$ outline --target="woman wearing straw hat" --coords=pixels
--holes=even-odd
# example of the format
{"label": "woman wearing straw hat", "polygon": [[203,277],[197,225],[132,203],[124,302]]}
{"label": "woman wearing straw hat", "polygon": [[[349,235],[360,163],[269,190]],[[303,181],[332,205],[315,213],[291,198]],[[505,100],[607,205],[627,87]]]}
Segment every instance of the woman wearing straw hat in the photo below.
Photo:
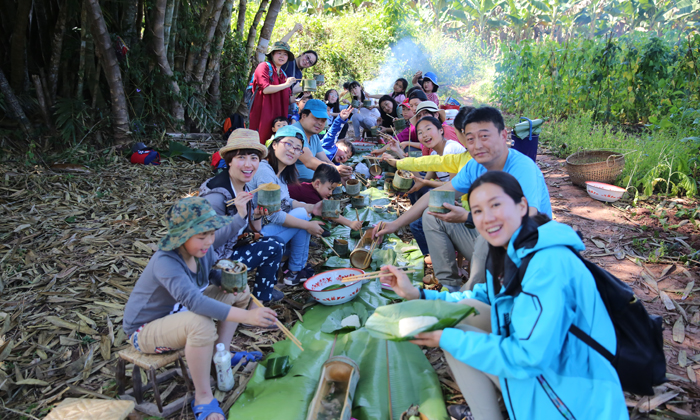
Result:
{"label": "woman wearing straw hat", "polygon": [[287,43],[277,41],[270,47],[270,51],[267,55],[267,62],[260,63],[255,70],[252,87],[255,97],[250,112],[250,129],[258,131],[260,144],[264,144],[272,135],[272,122],[276,117],[287,116],[291,91],[291,87],[297,80],[293,77],[287,77],[281,67],[289,61],[293,60],[294,56]]}
{"label": "woman wearing straw hat", "polygon": [[[263,237],[254,241],[262,229],[261,223],[262,215],[260,208],[253,210],[252,201],[253,196],[245,185],[252,180],[261,162],[267,155],[267,149],[259,143],[258,133],[248,129],[236,129],[229,137],[227,143],[219,152],[229,168],[201,184],[199,196],[206,199],[218,214],[233,217],[233,222],[216,231],[217,237],[227,238],[225,243],[215,249],[218,259],[228,259],[241,261],[251,270],[257,267],[253,293],[262,302],[281,300],[285,294],[273,288],[277,281],[276,275],[282,257],[284,246],[274,238]],[[236,199],[235,204],[226,205],[232,199]]]}
{"label": "woman wearing straw hat", "polygon": [[195,391],[191,406],[197,420],[225,420],[224,414],[212,392],[210,384],[211,362],[216,344],[222,343],[228,349],[238,324],[243,323],[264,327],[274,326],[276,319],[276,313],[268,308],[258,308],[247,310],[250,298],[248,286],[242,293],[227,293],[221,290],[218,282],[209,280],[209,273],[216,260],[215,249],[227,239],[216,235],[215,231],[233,223],[233,218],[216,214],[207,201],[200,197],[189,197],[180,200],[168,210],[165,216],[169,233],[159,242],[159,250],[153,255],[133,288],[124,310],[123,329],[134,349],[145,354],[158,354],[184,348]]}

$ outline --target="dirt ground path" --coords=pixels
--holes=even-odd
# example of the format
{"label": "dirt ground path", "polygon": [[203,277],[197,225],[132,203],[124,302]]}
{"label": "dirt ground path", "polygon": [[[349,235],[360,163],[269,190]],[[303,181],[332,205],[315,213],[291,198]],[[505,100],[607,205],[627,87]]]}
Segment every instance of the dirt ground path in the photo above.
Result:
{"label": "dirt ground path", "polygon": [[[571,226],[582,234],[587,250],[582,254],[632,286],[637,296],[643,301],[649,313],[662,316],[664,320],[664,345],[670,382],[662,386],[656,394],[668,394],[657,401],[673,396],[665,405],[666,409],[679,414],[700,413],[700,389],[696,381],[700,364],[691,359],[700,354],[698,327],[700,299],[694,286],[698,276],[698,269],[687,267],[653,251],[655,243],[664,249],[682,247],[689,242],[695,244],[697,231],[691,223],[685,223],[680,229],[664,231],[648,209],[636,208],[636,214],[590,198],[584,189],[573,185],[569,179],[565,166],[565,161],[550,155],[538,155],[538,163],[549,187],[554,219]],[[673,328],[680,317],[684,326],[684,335],[679,342],[674,341]],[[652,250],[649,257],[642,256],[640,250],[642,244]],[[628,396],[628,406],[637,405],[638,397]],[[684,351],[688,361],[679,360],[679,354]],[[691,292],[686,297],[683,292],[690,283]],[[649,403],[647,398],[639,405],[642,410]],[[665,293],[669,298],[665,305],[660,295]],[[673,204],[680,205],[688,203],[677,199]],[[659,409],[664,409],[664,402],[660,402]],[[657,213],[664,212],[663,204]],[[674,216],[669,215],[669,224]],[[660,262],[651,263],[655,258]]]}

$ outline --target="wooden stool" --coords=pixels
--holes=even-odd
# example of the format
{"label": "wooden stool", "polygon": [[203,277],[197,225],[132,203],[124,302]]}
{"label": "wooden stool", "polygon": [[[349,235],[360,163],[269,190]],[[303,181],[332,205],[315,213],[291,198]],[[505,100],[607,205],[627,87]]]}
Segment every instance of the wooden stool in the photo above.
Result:
{"label": "wooden stool", "polygon": [[[118,353],[119,358],[117,362],[116,379],[118,387],[118,394],[123,398],[134,400],[137,404],[136,409],[152,416],[167,417],[190,402],[193,397],[194,387],[187,371],[183,360],[184,350],[163,354],[144,354],[131,347]],[[184,396],[163,407],[157,384],[170,379],[178,374],[182,376],[189,392]],[[125,390],[126,382],[126,366],[127,362],[134,364],[132,376],[133,389]],[[156,404],[143,402],[143,393],[152,387]],[[159,375],[155,371],[172,363],[178,363],[181,372],[179,373],[177,367],[169,370]],[[149,378],[148,383],[144,386],[141,379],[141,369],[145,370]]]}

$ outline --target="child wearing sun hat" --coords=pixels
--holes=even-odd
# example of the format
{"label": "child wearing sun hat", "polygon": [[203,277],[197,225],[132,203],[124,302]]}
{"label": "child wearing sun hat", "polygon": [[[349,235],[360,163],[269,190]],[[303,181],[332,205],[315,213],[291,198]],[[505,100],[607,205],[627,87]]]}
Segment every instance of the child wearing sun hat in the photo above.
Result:
{"label": "child wearing sun hat", "polygon": [[147,354],[158,354],[184,348],[195,389],[195,398],[191,404],[196,418],[204,419],[211,413],[223,413],[212,393],[209,381],[211,362],[216,344],[223,343],[228,349],[236,328],[239,322],[265,327],[273,326],[276,318],[275,312],[268,308],[246,309],[251,295],[247,287],[244,292],[230,294],[221,290],[218,284],[210,284],[209,273],[215,262],[213,249],[227,238],[216,238],[215,231],[233,222],[231,217],[217,215],[205,199],[198,197],[189,197],[180,200],[165,213],[169,233],[159,242],[159,250],[153,255],[134,287],[124,308],[123,327],[130,343],[137,351]]}

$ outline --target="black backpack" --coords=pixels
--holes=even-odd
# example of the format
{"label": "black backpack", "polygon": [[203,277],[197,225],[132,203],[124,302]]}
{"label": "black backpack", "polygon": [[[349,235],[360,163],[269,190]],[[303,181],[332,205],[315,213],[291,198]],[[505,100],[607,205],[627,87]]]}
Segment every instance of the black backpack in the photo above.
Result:
{"label": "black backpack", "polygon": [[[666,382],[666,361],[663,350],[662,321],[661,316],[649,315],[643,305],[642,301],[637,299],[633,291],[628,285],[597,265],[585,259],[574,249],[570,248],[581,260],[594,277],[597,288],[610,317],[616,332],[617,342],[616,355],[612,354],[599,343],[575,325],[571,325],[569,331],[608,360],[617,371],[623,390],[638,395],[654,395],[653,387]],[[533,252],[522,260],[518,273],[518,279],[521,283],[528,265],[535,253]]]}

